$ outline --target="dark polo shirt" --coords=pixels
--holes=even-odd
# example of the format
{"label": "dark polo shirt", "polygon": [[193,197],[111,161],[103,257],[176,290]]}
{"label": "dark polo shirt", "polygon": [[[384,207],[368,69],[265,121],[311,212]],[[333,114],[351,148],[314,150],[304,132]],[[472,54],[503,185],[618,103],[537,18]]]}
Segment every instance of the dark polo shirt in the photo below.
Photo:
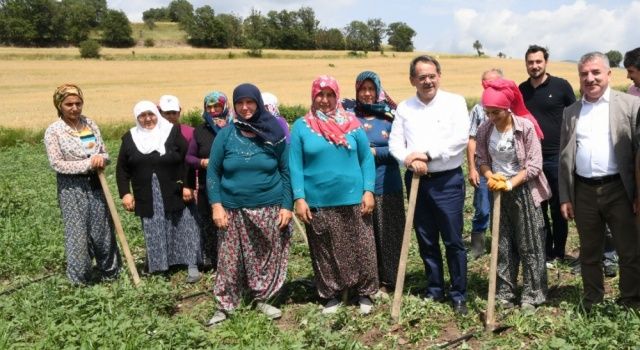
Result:
{"label": "dark polo shirt", "polygon": [[553,155],[559,153],[560,139],[560,131],[564,108],[574,103],[576,100],[572,87],[567,80],[547,74],[548,78],[540,85],[535,89],[528,80],[521,83],[519,87],[524,99],[525,104],[527,108],[537,120],[544,134],[544,138],[541,143],[543,155]]}

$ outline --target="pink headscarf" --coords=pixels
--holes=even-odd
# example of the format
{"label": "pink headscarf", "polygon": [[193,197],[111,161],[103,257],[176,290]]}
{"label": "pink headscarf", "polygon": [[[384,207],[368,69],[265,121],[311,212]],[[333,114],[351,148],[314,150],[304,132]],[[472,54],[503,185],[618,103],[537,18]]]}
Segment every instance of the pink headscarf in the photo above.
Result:
{"label": "pink headscarf", "polygon": [[511,112],[518,116],[525,118],[532,122],[537,135],[539,139],[543,139],[544,137],[543,133],[537,121],[526,107],[521,93],[514,81],[501,78],[496,79],[482,82],[484,89],[482,96],[481,102],[484,107],[491,107],[511,110]]}
{"label": "pink headscarf", "polygon": [[[307,125],[315,132],[322,136],[331,143],[348,148],[350,147],[345,137],[346,134],[362,126],[353,113],[346,111],[340,102],[340,92],[338,84],[335,78],[326,75],[322,75],[315,79],[312,84],[311,95],[312,104],[309,112],[305,115],[304,119]],[[335,93],[337,102],[336,109],[326,114],[316,109],[314,105],[314,98],[325,88],[329,88]]]}

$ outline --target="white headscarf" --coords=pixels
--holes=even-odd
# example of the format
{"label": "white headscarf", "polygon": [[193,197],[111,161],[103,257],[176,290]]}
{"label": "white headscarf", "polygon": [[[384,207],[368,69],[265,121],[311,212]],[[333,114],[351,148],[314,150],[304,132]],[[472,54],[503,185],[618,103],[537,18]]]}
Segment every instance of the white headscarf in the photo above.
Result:
{"label": "white headscarf", "polygon": [[266,109],[270,112],[275,116],[280,116],[279,108],[278,107],[279,105],[277,97],[273,94],[268,92],[262,92],[261,95]]}
{"label": "white headscarf", "polygon": [[[143,154],[148,154],[157,151],[163,156],[166,152],[164,145],[170,133],[173,126],[169,121],[162,117],[154,103],[150,101],[140,101],[135,105],[133,110],[136,126],[130,129],[133,140],[138,150]],[[137,117],[145,111],[151,111],[157,118],[157,125],[152,129],[145,129],[139,122]]]}

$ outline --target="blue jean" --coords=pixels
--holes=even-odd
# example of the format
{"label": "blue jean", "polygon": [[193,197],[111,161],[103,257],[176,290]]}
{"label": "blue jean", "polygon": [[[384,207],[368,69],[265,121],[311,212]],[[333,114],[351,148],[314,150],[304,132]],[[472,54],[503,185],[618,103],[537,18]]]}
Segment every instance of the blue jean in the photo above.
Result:
{"label": "blue jean", "polygon": [[[462,237],[463,221],[463,210],[465,195],[465,180],[461,168],[457,168],[436,176],[425,175],[421,177],[416,201],[415,214],[413,221],[419,247],[420,254],[424,264],[427,277],[427,295],[437,299],[443,299],[445,295],[443,261],[439,243],[441,236],[444,243],[451,284],[449,295],[452,301],[466,301],[467,269],[467,259]],[[408,170],[404,176],[408,194],[410,192],[412,172]]]}
{"label": "blue jean", "polygon": [[568,224],[561,214],[560,209],[558,184],[559,170],[559,154],[546,155],[546,153],[543,157],[543,171],[551,190],[552,196],[550,199],[541,203],[546,234],[546,256],[547,260],[558,258],[564,258],[568,231]]}
{"label": "blue jean", "polygon": [[491,194],[488,189],[487,184],[487,179],[481,175],[478,188],[474,188],[474,199],[473,197],[474,215],[472,221],[472,233],[484,233],[488,228],[490,219],[491,201]]}

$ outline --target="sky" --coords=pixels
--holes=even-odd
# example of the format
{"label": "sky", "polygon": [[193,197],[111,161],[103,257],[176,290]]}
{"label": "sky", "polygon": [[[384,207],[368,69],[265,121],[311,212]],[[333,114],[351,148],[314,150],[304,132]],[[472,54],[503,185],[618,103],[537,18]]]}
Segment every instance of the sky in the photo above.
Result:
{"label": "sky", "polygon": [[[640,32],[637,25],[640,21],[640,1],[604,0],[597,1],[589,0],[543,0],[533,1],[499,0],[468,1],[452,0],[367,0],[336,0],[326,1],[274,0],[258,1],[254,0],[212,1],[190,0],[195,9],[205,5],[211,5],[217,13],[232,13],[244,18],[255,8],[264,15],[271,10],[296,10],[303,6],[313,8],[321,27],[342,29],[353,20],[365,21],[372,18],[380,18],[387,24],[395,22],[405,22],[417,32],[414,42],[416,50],[442,53],[463,54],[474,54],[473,41],[479,40],[486,54],[494,56],[501,52],[510,57],[522,57],[530,44],[537,44],[549,48],[551,60],[565,60],[576,61],[585,52],[617,50],[623,53],[640,45]],[[166,7],[171,0],[107,0],[109,9],[122,9],[133,22],[141,22],[142,12],[150,8]]]}

